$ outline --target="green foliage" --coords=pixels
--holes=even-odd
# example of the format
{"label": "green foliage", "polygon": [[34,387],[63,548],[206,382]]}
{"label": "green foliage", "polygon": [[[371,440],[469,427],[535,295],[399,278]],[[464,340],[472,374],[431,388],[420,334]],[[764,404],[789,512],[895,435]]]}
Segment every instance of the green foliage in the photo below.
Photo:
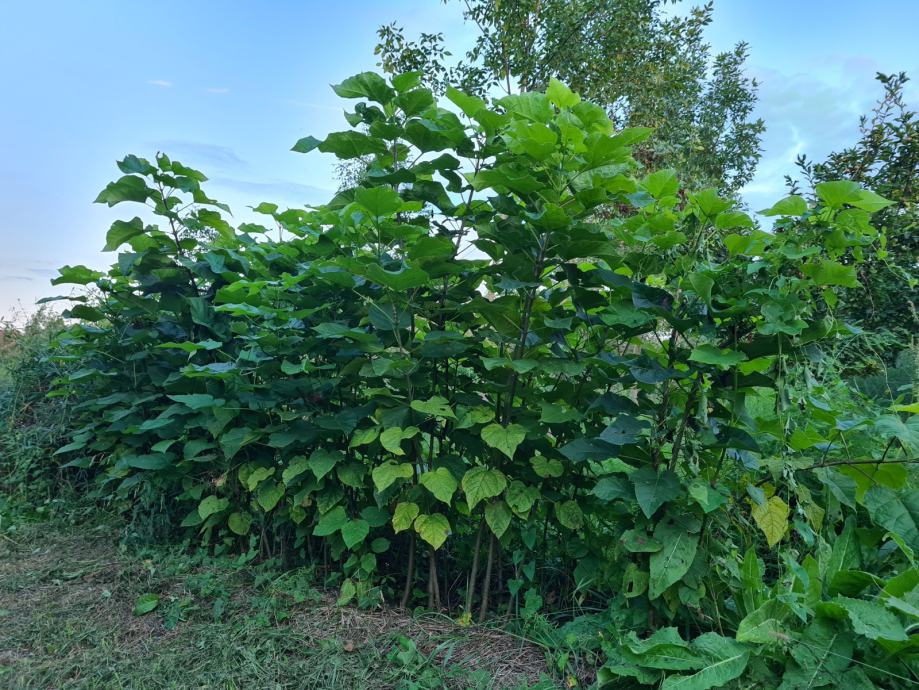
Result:
{"label": "green foliage", "polygon": [[855,355],[849,368],[860,373],[856,376],[850,378],[852,385],[869,397],[882,402],[902,401],[904,403],[919,401],[919,342],[915,342],[905,349],[901,349],[904,343],[894,334],[887,330],[879,340],[897,352],[892,364],[888,365],[885,361],[888,357],[888,350],[884,347],[874,347],[869,343],[864,348],[853,348]]}
{"label": "green foliage", "polygon": [[64,487],[80,470],[59,471],[60,456],[53,457],[53,452],[68,441],[77,448],[83,439],[69,436],[71,411],[62,397],[46,397],[55,380],[73,370],[73,363],[65,360],[49,361],[51,339],[65,326],[59,316],[43,307],[19,324],[0,322],[0,521],[8,515],[47,515]]}
{"label": "green foliage", "polygon": [[[885,90],[872,113],[860,118],[860,138],[853,146],[829,155],[825,161],[817,163],[800,156],[797,163],[807,182],[817,194],[834,184],[841,194],[862,184],[866,189],[857,208],[876,213],[874,224],[885,231],[880,250],[870,255],[858,258],[858,288],[839,293],[838,315],[872,332],[890,331],[895,342],[886,349],[881,360],[891,366],[898,353],[913,344],[911,340],[919,330],[919,270],[916,260],[919,252],[919,116],[907,106],[905,90],[908,79],[905,73],[887,75],[878,73],[877,78]],[[853,212],[846,220],[851,223],[866,223],[866,213]],[[798,184],[789,180],[794,189]]]}
{"label": "green foliage", "polygon": [[577,95],[604,108],[618,127],[652,127],[655,134],[637,149],[636,157],[650,169],[675,168],[686,187],[715,186],[730,194],[751,180],[759,158],[763,121],[752,118],[757,84],[743,73],[749,47],[739,42],[732,50],[712,56],[703,29],[712,21],[713,7],[711,1],[680,16],[666,11],[667,0],[477,0],[464,3],[463,18],[476,34],[474,47],[456,64],[450,65],[443,34],[422,34],[417,41],[410,40],[396,23],[379,28],[376,51],[385,70],[393,75],[416,70],[424,76],[425,85],[441,94],[454,85],[480,96],[495,89],[545,90],[550,101],[558,107],[574,107]]}
{"label": "green foliage", "polygon": [[[859,399],[841,395],[838,378],[825,377],[825,350],[851,331],[833,317],[834,290],[853,279],[847,267],[879,248],[880,234],[869,222],[848,222],[880,202],[853,185],[824,188],[815,203],[782,202],[783,231],[768,234],[712,188],[682,196],[673,170],[637,176],[631,148],[650,134],[646,129],[617,131],[600,108],[553,83],[548,93],[530,92],[489,103],[451,89],[462,115],[434,104],[433,96],[410,75],[385,81],[364,73],[335,88],[358,102],[350,122],[357,129],[309,139],[294,148],[373,158],[360,185],[311,210],[265,208],[289,239],[270,239],[262,226],[244,224],[235,232],[198,188],[179,181],[204,177],[162,156],[154,164],[135,158],[104,201],[145,199],[169,227],[151,225],[126,240],[127,247],[107,273],[65,267],[59,280],[93,285],[102,296],[60,337],[58,358],[80,367],[61,379],[58,390],[82,399],[80,428],[61,452],[94,472],[98,490],[124,510],[148,493],[168,512],[174,529],[187,530],[216,551],[327,563],[342,604],[420,599],[416,575],[426,567],[429,606],[457,607],[449,583],[464,581],[467,616],[477,602],[482,619],[495,607],[517,612],[535,627],[548,602],[563,610],[599,604],[604,614],[578,622],[605,630],[584,646],[608,659],[602,674],[611,680],[666,688],[724,688],[742,676],[748,685],[783,677],[784,688],[850,668],[859,674],[911,674],[917,543],[909,464],[919,451],[918,415],[896,408],[874,416]],[[217,230],[212,242],[201,242],[181,230],[202,223]],[[849,649],[843,666],[820,649]]]}

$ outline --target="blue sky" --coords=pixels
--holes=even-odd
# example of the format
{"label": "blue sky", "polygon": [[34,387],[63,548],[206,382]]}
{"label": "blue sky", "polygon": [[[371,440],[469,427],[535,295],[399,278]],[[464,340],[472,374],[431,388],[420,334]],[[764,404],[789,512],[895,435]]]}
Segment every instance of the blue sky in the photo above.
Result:
{"label": "blue sky", "polygon": [[[119,174],[113,163],[127,152],[152,157],[159,149],[210,176],[207,191],[232,206],[237,220],[246,217],[246,206],[268,201],[293,206],[324,201],[336,186],[330,156],[294,154],[288,148],[301,136],[343,129],[342,104],[327,86],[376,65],[372,50],[378,25],[397,20],[412,34],[443,31],[456,54],[469,45],[473,31],[461,23],[461,3],[432,0],[351,0],[346,3],[264,0],[260,2],[214,1],[141,3],[91,0],[82,3],[7,0],[0,7],[0,232],[0,318],[19,305],[29,310],[37,297],[60,292],[47,283],[60,265],[82,263],[99,267],[115,260],[99,251],[111,220],[137,212],[122,205],[112,209],[91,203],[102,186]],[[752,44],[748,71],[761,82],[759,114],[768,126],[759,173],[743,195],[755,210],[782,194],[782,174],[793,171],[794,156],[801,151],[817,158],[854,140],[859,114],[867,110],[880,92],[874,72],[906,70],[917,77],[909,98],[919,108],[919,53],[914,32],[919,23],[919,3],[914,0],[716,0],[715,20],[706,34],[715,49],[726,49],[740,39]],[[685,11],[691,3],[682,2],[675,11]]]}

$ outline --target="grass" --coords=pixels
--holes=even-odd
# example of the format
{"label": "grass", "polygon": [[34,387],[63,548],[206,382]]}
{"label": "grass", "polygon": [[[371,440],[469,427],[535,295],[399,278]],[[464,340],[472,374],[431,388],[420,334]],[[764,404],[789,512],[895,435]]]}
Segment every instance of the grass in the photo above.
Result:
{"label": "grass", "polygon": [[[89,689],[206,688],[550,688],[556,685],[545,676],[545,657],[541,649],[495,629],[460,626],[444,616],[418,616],[390,610],[364,611],[335,605],[333,595],[315,589],[312,573],[305,569],[284,573],[237,559],[217,559],[176,549],[131,550],[118,546],[118,531],[110,526],[79,528],[42,523],[19,526],[0,535],[0,687]],[[147,615],[134,615],[135,604],[142,595],[158,595],[158,606]]]}

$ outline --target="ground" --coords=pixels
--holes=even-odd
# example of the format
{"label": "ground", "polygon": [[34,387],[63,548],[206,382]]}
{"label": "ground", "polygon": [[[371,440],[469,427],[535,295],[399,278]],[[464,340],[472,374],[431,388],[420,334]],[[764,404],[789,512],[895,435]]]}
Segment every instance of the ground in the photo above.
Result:
{"label": "ground", "polygon": [[[180,549],[137,550],[119,546],[119,534],[111,527],[67,527],[37,523],[0,533],[0,688],[132,688],[375,688],[550,688],[544,652],[539,647],[493,628],[461,627],[445,616],[417,615],[389,610],[366,611],[335,605],[334,596],[315,589],[310,573],[261,569],[250,564],[191,555]],[[158,607],[144,615],[134,615],[135,606],[144,595],[158,595]]]}

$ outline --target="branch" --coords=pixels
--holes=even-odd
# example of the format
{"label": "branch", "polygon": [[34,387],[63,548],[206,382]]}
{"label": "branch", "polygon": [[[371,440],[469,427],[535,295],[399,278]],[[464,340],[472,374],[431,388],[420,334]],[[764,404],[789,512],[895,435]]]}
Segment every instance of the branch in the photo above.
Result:
{"label": "branch", "polygon": [[871,459],[861,460],[838,460],[822,462],[806,467],[796,469],[792,471],[798,471],[811,470],[824,467],[843,466],[873,465],[890,464],[919,464],[919,458],[911,458],[907,459],[885,460],[875,460]]}

